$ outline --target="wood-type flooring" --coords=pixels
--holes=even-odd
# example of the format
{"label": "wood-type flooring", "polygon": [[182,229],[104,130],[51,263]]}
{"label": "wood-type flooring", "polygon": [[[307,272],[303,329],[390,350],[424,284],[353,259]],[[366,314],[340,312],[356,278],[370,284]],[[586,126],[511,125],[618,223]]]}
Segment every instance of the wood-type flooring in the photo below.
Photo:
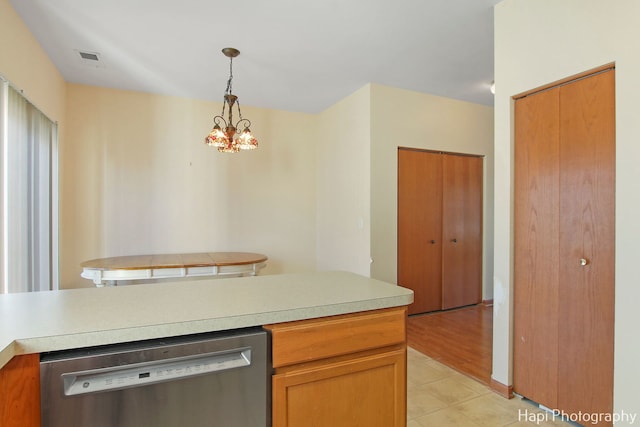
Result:
{"label": "wood-type flooring", "polygon": [[408,345],[418,351],[452,368],[485,384],[489,384],[491,377],[492,351],[492,331],[493,307],[480,304],[457,309],[410,316],[407,323],[407,335]]}

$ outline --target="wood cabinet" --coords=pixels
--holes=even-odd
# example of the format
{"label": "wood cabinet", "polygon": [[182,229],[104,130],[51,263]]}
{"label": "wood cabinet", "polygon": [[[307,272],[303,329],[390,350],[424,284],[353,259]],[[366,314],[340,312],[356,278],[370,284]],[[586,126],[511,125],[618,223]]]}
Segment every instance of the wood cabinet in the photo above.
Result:
{"label": "wood cabinet", "polygon": [[39,354],[34,354],[16,356],[0,369],[0,427],[40,427],[40,395]]}
{"label": "wood cabinet", "polygon": [[548,407],[571,413],[611,413],[613,394],[614,279],[615,129],[614,70],[607,70],[528,95],[515,101],[515,121],[514,322],[514,391]]}
{"label": "wood cabinet", "polygon": [[482,298],[482,207],[483,157],[404,148],[400,147],[398,154],[398,284],[414,290],[414,302],[409,308],[409,314],[413,314],[452,308],[479,303]]}
{"label": "wood cabinet", "polygon": [[405,427],[406,420],[406,308],[402,307],[265,326],[272,336],[274,374],[272,382],[273,427],[321,427],[330,426]]}

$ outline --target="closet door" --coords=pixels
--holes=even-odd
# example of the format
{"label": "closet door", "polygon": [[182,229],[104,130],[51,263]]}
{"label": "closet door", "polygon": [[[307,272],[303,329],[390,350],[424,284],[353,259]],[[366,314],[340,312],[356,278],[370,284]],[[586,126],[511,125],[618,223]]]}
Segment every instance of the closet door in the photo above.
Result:
{"label": "closet door", "polygon": [[588,412],[611,413],[613,409],[614,268],[615,174],[615,127],[614,74],[612,70],[561,87],[560,156],[560,274],[561,282],[559,298],[561,305],[559,313],[559,369],[561,380],[559,384],[558,406],[570,412]]}
{"label": "closet door", "polygon": [[514,391],[548,407],[571,413],[611,413],[613,392],[614,247],[615,137],[614,71],[610,70],[518,99],[515,108],[515,198]]}
{"label": "closet door", "polygon": [[398,149],[398,284],[414,291],[414,303],[409,306],[409,314],[422,313],[441,309],[442,291],[442,258],[441,254],[442,244],[442,158],[441,154],[407,149]]}
{"label": "closet door", "polygon": [[483,161],[482,157],[443,154],[443,210],[442,298],[442,309],[446,309],[480,303],[482,298],[482,197]]}
{"label": "closet door", "polygon": [[515,112],[514,241],[514,385],[514,391],[550,408],[557,408],[558,369],[559,263],[559,116],[559,88],[548,90],[516,100]]}

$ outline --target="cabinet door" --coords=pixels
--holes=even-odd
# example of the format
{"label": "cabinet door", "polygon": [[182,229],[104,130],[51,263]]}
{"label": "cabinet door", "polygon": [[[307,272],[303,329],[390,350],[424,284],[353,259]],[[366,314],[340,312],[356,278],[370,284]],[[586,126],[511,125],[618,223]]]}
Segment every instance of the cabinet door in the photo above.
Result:
{"label": "cabinet door", "polygon": [[442,242],[442,308],[446,309],[480,303],[482,298],[482,197],[483,161],[481,157],[444,154],[443,160]]}
{"label": "cabinet door", "polygon": [[406,348],[326,363],[308,368],[304,367],[273,376],[272,390],[273,402],[273,427],[377,427],[404,427],[406,423]]}
{"label": "cabinet door", "polygon": [[39,354],[34,354],[14,356],[0,371],[0,427],[40,427],[40,393]]}
{"label": "cabinet door", "polygon": [[409,306],[409,314],[422,313],[441,309],[442,293],[442,154],[406,149],[398,149],[398,284],[414,291],[414,303]]}

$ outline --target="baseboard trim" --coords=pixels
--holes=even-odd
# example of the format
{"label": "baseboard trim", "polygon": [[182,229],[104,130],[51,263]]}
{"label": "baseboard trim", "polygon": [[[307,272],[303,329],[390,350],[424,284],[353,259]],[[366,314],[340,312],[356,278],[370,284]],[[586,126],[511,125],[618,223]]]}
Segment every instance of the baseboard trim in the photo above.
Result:
{"label": "baseboard trim", "polygon": [[508,386],[501,383],[497,381],[493,378],[492,377],[489,386],[493,391],[502,396],[508,399],[510,399],[514,397],[513,392],[513,387],[510,385]]}

